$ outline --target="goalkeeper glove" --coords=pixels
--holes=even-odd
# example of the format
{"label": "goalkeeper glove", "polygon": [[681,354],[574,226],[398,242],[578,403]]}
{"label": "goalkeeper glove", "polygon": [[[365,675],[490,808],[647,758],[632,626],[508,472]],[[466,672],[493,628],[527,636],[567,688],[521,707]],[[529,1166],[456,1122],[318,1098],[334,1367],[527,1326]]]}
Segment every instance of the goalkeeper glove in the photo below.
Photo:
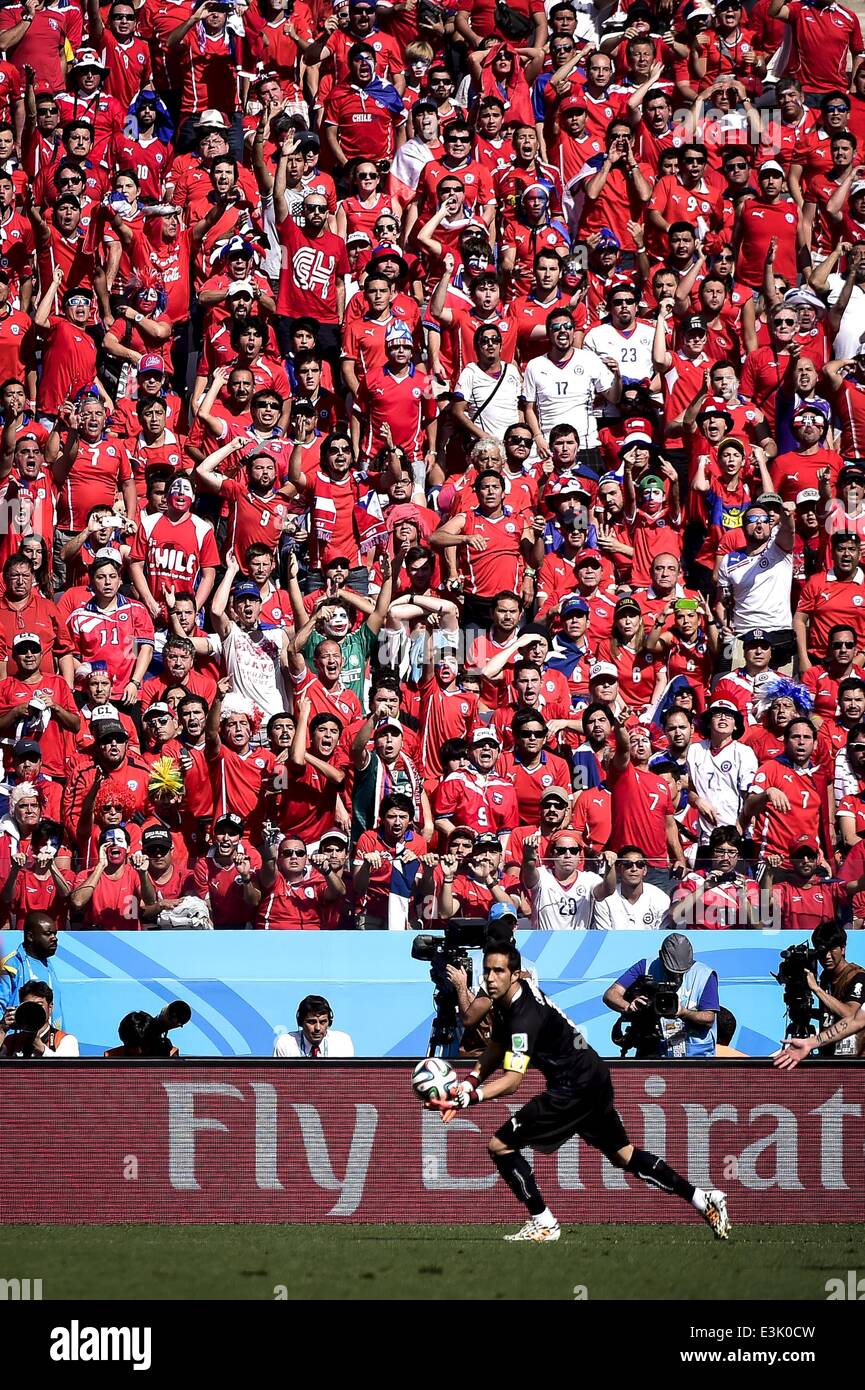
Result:
{"label": "goalkeeper glove", "polygon": [[458,1083],[448,1091],[448,1103],[457,1108],[463,1109],[482,1100],[483,1094],[477,1083],[477,1078],[471,1077]]}

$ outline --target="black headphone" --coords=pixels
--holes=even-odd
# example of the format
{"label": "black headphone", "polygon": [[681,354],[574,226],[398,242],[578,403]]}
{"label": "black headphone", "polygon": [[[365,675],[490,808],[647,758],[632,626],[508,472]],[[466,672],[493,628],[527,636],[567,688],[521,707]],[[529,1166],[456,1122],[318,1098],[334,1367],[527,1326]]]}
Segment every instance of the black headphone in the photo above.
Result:
{"label": "black headphone", "polygon": [[298,1028],[302,1028],[303,1019],[310,1013],[321,1013],[326,1012],[328,1016],[328,1027],[333,1025],[333,1011],[328,1001],[323,996],[311,995],[305,997],[300,1003],[297,1010],[296,1017]]}

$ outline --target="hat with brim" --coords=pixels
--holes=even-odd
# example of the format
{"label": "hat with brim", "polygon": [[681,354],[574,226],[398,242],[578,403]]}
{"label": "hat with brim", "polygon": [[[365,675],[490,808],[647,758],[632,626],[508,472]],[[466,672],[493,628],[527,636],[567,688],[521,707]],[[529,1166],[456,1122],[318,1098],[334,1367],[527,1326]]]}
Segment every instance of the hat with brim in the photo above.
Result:
{"label": "hat with brim", "polygon": [[395,260],[399,266],[399,275],[404,276],[408,271],[408,264],[400,252],[399,248],[386,245],[379,245],[373,249],[367,264],[367,271],[387,260]]}
{"label": "hat with brim", "polygon": [[129,742],[129,733],[119,721],[94,721],[92,726],[96,744],[117,738]]}
{"label": "hat with brim", "polygon": [[684,974],[690,969],[694,962],[694,955],[693,948],[687,937],[680,933],[670,933],[662,943],[659,953],[660,960],[665,969],[675,974]]}
{"label": "hat with brim", "polygon": [[735,722],[735,738],[740,738],[745,729],[745,720],[740,710],[730,701],[721,699],[713,701],[706,709],[700,717],[704,736],[708,736],[711,724],[712,715],[721,713],[729,715]]}
{"label": "hat with brim", "polygon": [[557,800],[566,806],[571,802],[567,792],[564,788],[557,786],[552,786],[545,789],[541,794],[539,799],[540,803],[550,800]]}
{"label": "hat with brim", "polygon": [[604,662],[597,662],[590,667],[589,674],[589,683],[600,680],[618,680],[618,670],[613,664]]}

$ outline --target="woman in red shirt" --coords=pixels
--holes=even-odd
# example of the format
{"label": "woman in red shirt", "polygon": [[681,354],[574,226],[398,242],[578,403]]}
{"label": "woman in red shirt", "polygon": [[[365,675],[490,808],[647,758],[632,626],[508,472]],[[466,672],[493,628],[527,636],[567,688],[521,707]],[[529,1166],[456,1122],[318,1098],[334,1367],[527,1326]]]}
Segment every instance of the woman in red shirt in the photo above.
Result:
{"label": "woman in red shirt", "polygon": [[357,232],[366,233],[372,241],[375,225],[382,213],[394,213],[398,218],[401,214],[399,206],[391,196],[381,191],[381,175],[374,160],[360,158],[351,173],[349,183],[351,193],[338,204],[333,228],[338,238],[344,241],[348,235]]}
{"label": "woman in red shirt", "polygon": [[610,640],[599,642],[598,661],[615,664],[622,699],[635,710],[642,712],[650,707],[665,681],[663,665],[648,647],[640,606],[635,598],[627,596],[616,602],[612,634]]}
{"label": "woman in red shirt", "polygon": [[[658,656],[666,666],[665,676],[668,682],[679,676],[685,676],[695,692],[697,712],[702,713],[706,705],[707,688],[713,673],[718,644],[718,628],[703,596],[696,598],[678,598],[668,603],[657,617],[646,641],[646,651]],[[671,616],[673,620],[671,627],[666,626]]]}
{"label": "woman in red shirt", "polygon": [[91,871],[84,870],[77,875],[71,897],[71,905],[78,912],[84,912],[83,926],[103,930],[139,930],[139,908],[141,889],[139,874],[128,861],[130,840],[122,827],[103,830],[99,838],[98,860]]}

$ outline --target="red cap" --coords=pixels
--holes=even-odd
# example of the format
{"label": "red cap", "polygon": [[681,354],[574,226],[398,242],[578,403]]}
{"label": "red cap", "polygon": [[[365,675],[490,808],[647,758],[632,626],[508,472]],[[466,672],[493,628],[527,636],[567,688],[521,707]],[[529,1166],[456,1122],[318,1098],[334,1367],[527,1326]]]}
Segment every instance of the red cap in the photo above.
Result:
{"label": "red cap", "polygon": [[579,552],[574,562],[576,568],[578,568],[587,561],[599,565],[603,563],[603,559],[599,550],[591,547],[586,547]]}
{"label": "red cap", "polygon": [[564,98],[560,103],[558,109],[558,114],[564,114],[570,111],[587,111],[587,105],[583,97],[577,93],[573,92]]}
{"label": "red cap", "polygon": [[141,356],[137,368],[137,374],[140,375],[149,372],[158,372],[164,375],[166,374],[166,367],[164,359],[157,353],[149,353]]}
{"label": "red cap", "polygon": [[792,858],[799,850],[810,849],[816,854],[820,854],[820,847],[816,837],[805,834],[802,834],[791,844],[789,852]]}
{"label": "red cap", "polygon": [[654,433],[651,421],[644,417],[629,417],[624,425],[623,440],[638,439],[643,437],[649,442],[653,441]]}

